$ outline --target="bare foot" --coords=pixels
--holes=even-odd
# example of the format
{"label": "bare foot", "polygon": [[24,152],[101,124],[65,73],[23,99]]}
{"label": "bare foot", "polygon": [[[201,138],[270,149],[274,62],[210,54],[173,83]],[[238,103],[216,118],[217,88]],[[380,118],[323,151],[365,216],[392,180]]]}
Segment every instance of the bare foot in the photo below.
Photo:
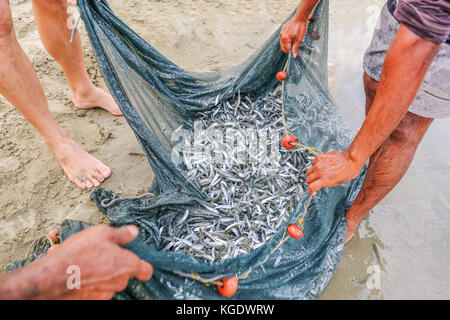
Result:
{"label": "bare foot", "polygon": [[121,116],[122,112],[114,100],[112,96],[108,93],[99,88],[93,86],[88,89],[82,92],[73,94],[73,101],[76,107],[80,109],[90,109],[98,107],[104,109],[108,111],[115,116]]}
{"label": "bare foot", "polygon": [[111,169],[82,149],[79,145],[69,138],[65,138],[60,140],[56,146],[53,149],[58,160],[69,180],[76,184],[80,189],[90,189],[94,187],[99,187],[101,183],[111,175]]}

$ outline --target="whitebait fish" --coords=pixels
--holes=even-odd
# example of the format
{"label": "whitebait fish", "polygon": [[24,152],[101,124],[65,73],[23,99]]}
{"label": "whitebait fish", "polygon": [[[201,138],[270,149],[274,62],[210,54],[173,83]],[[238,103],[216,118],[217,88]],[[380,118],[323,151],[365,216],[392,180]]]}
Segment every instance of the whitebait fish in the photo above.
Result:
{"label": "whitebait fish", "polygon": [[187,169],[187,174],[201,189],[214,212],[210,214],[191,212],[187,211],[174,221],[177,233],[163,234],[162,251],[177,251],[212,262],[216,262],[250,252],[262,246],[272,238],[287,219],[301,195],[307,188],[306,171],[314,157],[309,151],[303,148],[285,149],[280,146],[280,139],[285,131],[282,120],[282,105],[281,92],[277,92],[257,101],[253,101],[247,96],[243,96],[239,93],[232,99],[219,103],[216,98],[216,107],[199,115],[191,140],[186,141],[187,148],[183,148],[183,159]]}

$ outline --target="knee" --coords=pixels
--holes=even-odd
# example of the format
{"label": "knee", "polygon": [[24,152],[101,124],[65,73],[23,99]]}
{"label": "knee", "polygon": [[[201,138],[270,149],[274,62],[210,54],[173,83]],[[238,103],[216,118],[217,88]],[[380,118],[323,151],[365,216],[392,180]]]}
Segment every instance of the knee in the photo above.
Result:
{"label": "knee", "polygon": [[415,114],[407,112],[403,119],[397,127],[392,133],[390,137],[394,142],[413,146],[417,147],[420,143],[433,121],[433,118],[425,118]]}
{"label": "knee", "polygon": [[366,95],[366,96],[372,100],[374,99],[378,86],[379,82],[372,78],[368,75],[365,73],[364,72],[363,79],[364,87]]}
{"label": "knee", "polygon": [[420,142],[423,136],[423,134],[407,116],[406,116],[401,122],[395,130],[391,133],[390,137],[390,141],[400,146],[405,147],[410,146],[415,149]]}
{"label": "knee", "polygon": [[9,38],[13,32],[13,22],[11,12],[8,1],[0,1],[0,40],[2,40],[6,38]]}
{"label": "knee", "polygon": [[394,143],[400,145],[407,145],[410,139],[410,135],[411,131],[410,132],[409,128],[402,126],[404,127],[398,128],[397,128],[392,132],[390,136],[390,140]]}

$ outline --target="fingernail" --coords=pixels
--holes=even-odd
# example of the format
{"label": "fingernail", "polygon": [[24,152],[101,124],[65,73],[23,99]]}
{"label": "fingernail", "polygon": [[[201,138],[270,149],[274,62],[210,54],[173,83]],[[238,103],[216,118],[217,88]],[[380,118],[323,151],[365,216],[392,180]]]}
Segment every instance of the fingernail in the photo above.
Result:
{"label": "fingernail", "polygon": [[131,235],[133,235],[135,237],[139,234],[139,230],[136,226],[132,225],[128,225],[127,228]]}

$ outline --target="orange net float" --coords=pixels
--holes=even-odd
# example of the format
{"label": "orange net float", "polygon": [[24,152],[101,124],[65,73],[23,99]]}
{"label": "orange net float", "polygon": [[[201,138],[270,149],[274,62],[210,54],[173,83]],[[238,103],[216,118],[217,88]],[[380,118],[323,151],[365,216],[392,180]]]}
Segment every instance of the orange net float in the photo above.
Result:
{"label": "orange net float", "polygon": [[283,147],[287,149],[291,149],[294,148],[298,141],[293,135],[287,134],[287,135],[283,137],[281,143]]}
{"label": "orange net float", "polygon": [[217,285],[217,289],[220,294],[225,297],[231,297],[237,292],[238,288],[238,278],[235,276],[233,277],[221,280],[222,285]]}
{"label": "orange net float", "polygon": [[276,77],[278,80],[278,81],[282,82],[286,79],[287,75],[286,71],[281,71],[277,73]]}
{"label": "orange net float", "polygon": [[287,229],[287,233],[293,238],[295,239],[299,239],[303,236],[303,232],[301,228],[295,224],[290,224]]}

